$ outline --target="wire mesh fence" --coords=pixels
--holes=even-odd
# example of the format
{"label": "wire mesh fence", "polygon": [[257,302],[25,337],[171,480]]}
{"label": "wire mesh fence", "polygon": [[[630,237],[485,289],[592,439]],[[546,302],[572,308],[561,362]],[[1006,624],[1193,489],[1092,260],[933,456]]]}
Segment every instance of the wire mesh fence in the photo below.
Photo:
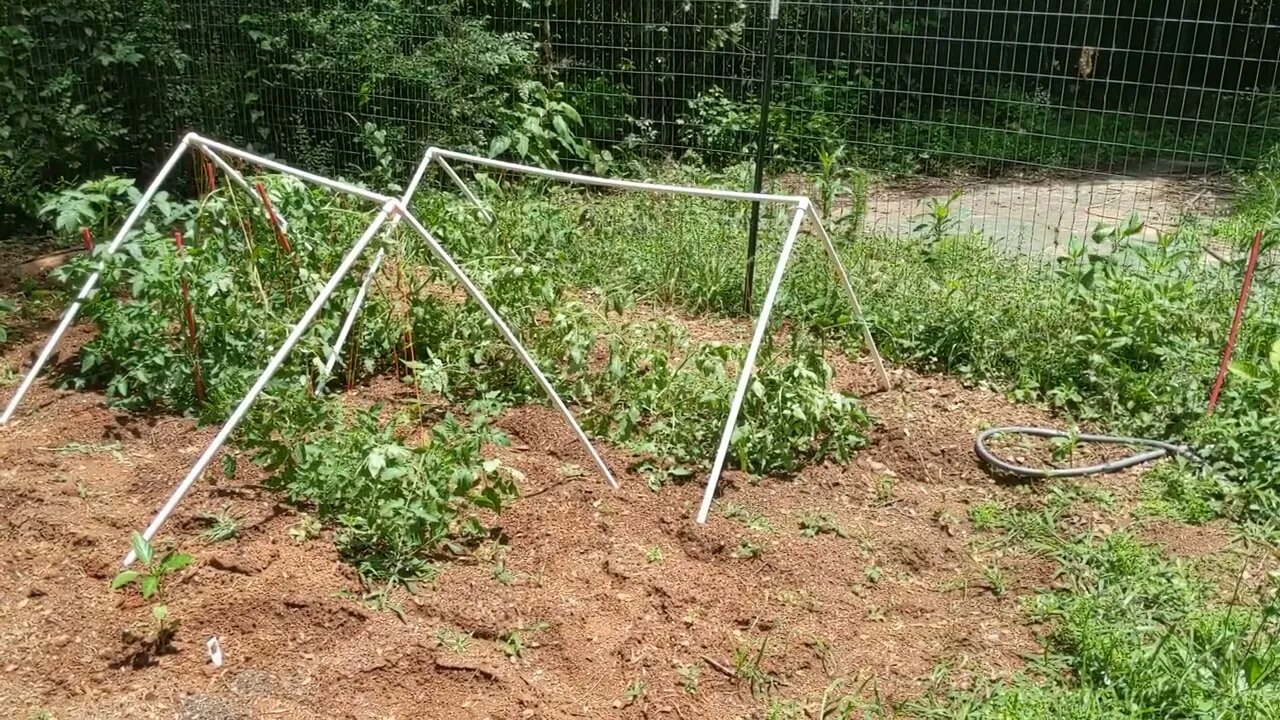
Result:
{"label": "wire mesh fence", "polygon": [[[80,163],[18,163],[1,181],[149,168],[178,131],[192,128],[327,172],[382,172],[389,181],[400,179],[423,145],[434,143],[480,152],[521,150],[531,159],[591,166],[592,153],[556,144],[557,118],[573,120],[572,133],[613,156],[696,156],[715,166],[750,161],[758,141],[768,0],[666,0],[638,3],[613,0],[465,0],[460,2],[296,0],[265,5],[244,0],[185,0],[179,3],[42,0],[37,9],[9,22],[34,29],[29,51],[5,56],[22,86],[59,111],[24,121],[51,136],[46,144],[86,159]],[[1010,250],[1048,256],[1061,251],[1068,239],[1137,211],[1153,229],[1172,230],[1189,215],[1213,217],[1232,205],[1236,178],[1257,166],[1280,137],[1280,111],[1273,113],[1280,49],[1280,7],[1255,0],[883,0],[781,2],[765,154],[773,177],[822,171],[824,161],[870,174],[865,223],[869,231],[907,235],[930,206],[952,200],[954,229],[981,232]],[[91,147],[97,128],[76,122],[76,111],[91,117],[105,106],[110,141]],[[1241,222],[1222,230],[1224,248],[1245,246],[1254,228]]]}

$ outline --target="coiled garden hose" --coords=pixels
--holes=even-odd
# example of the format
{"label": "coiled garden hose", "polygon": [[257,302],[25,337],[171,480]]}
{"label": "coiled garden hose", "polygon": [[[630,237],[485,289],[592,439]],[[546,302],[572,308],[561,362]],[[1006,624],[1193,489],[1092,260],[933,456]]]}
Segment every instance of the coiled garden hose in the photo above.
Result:
{"label": "coiled garden hose", "polygon": [[[1201,459],[1187,446],[1149,439],[1101,435],[1075,434],[1048,428],[1011,426],[992,428],[979,433],[975,441],[974,450],[980,459],[997,470],[1016,476],[1034,478],[1080,477],[1114,472],[1167,457],[1181,456],[1197,463],[1202,463]],[[987,447],[986,442],[993,436],[1007,434],[1024,435],[1047,438],[1074,438],[1077,442],[1151,447],[1151,450],[1099,464],[1082,467],[1056,468],[1031,468],[1010,463],[994,455]]]}

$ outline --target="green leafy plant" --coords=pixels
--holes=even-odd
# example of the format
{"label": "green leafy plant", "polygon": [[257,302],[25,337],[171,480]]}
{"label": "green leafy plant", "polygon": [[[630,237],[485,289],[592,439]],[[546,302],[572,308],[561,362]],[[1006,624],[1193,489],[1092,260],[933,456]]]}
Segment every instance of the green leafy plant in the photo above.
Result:
{"label": "green leafy plant", "polygon": [[500,635],[498,639],[499,645],[504,654],[514,661],[524,658],[528,650],[532,646],[529,642],[529,635],[546,630],[549,626],[541,621],[528,624],[523,624]]}
{"label": "green leafy plant", "polygon": [[830,534],[840,538],[847,538],[848,536],[845,532],[829,514],[821,512],[804,512],[799,515],[799,522],[801,533],[804,537],[813,538],[823,534]]}
{"label": "green leafy plant", "polygon": [[199,513],[196,518],[206,524],[206,529],[200,533],[200,538],[209,543],[225,542],[238,536],[240,528],[241,518],[231,512],[229,505],[214,513]]}
{"label": "green leafy plant", "polygon": [[819,173],[814,177],[814,184],[818,194],[818,206],[824,222],[830,222],[838,201],[842,196],[848,199],[849,207],[834,219],[835,223],[849,225],[856,229],[866,212],[867,194],[867,180],[865,175],[848,167],[850,161],[845,144],[832,149],[825,147],[818,152]]}
{"label": "green leafy plant", "polygon": [[883,475],[876,478],[873,502],[874,506],[879,507],[887,507],[895,502],[894,493],[894,478],[887,475]]}
{"label": "green leafy plant", "polygon": [[131,534],[130,543],[140,569],[126,569],[117,574],[110,583],[111,589],[115,590],[135,585],[144,601],[152,602],[151,614],[155,624],[154,646],[159,650],[167,648],[181,623],[170,615],[168,608],[164,601],[164,581],[170,575],[191,565],[196,560],[192,555],[170,551],[157,558],[152,543],[135,531]]}
{"label": "green leafy plant", "polygon": [[1252,361],[1245,359],[1234,359],[1229,366],[1230,371],[1234,377],[1245,383],[1260,395],[1260,396],[1271,408],[1280,410],[1280,337],[1270,344],[1266,358],[1259,361]]}
{"label": "green leafy plant", "polygon": [[427,432],[415,437],[405,436],[412,423],[407,414],[383,422],[378,408],[350,411],[335,403],[316,403],[305,396],[283,401],[284,408],[276,414],[265,413],[258,424],[247,423],[243,443],[255,453],[255,460],[274,473],[272,483],[282,488],[293,500],[313,503],[318,517],[336,522],[335,541],[367,579],[412,580],[432,572],[427,555],[460,539],[480,537],[484,532],[476,512],[500,512],[515,495],[514,475],[498,461],[480,456],[486,442],[506,443],[504,435],[490,427],[482,415],[465,425],[449,414]]}
{"label": "green leafy plant", "polygon": [[1068,462],[1073,458],[1080,441],[1080,432],[1078,426],[1073,426],[1067,430],[1067,436],[1052,438],[1051,441],[1052,448],[1051,455],[1052,460],[1057,463]]}
{"label": "green leafy plant", "polygon": [[0,347],[2,347],[9,341],[9,329],[6,323],[7,317],[13,313],[15,305],[12,302],[0,297]]}
{"label": "green leafy plant", "polygon": [[762,557],[764,550],[762,545],[746,538],[742,538],[732,553],[733,557],[741,559],[756,559]]}
{"label": "green leafy plant", "polygon": [[913,230],[927,241],[927,246],[931,248],[942,242],[949,235],[953,233],[959,222],[955,208],[955,203],[963,194],[963,190],[957,189],[951,192],[945,200],[934,198],[928,199],[925,204],[925,211],[916,217],[918,221]]}
{"label": "green leafy plant", "polygon": [[370,587],[367,583],[363,592],[339,591],[335,596],[356,602],[368,609],[378,612],[389,612],[393,614],[403,623],[408,622],[402,605],[391,596],[392,585],[388,583],[380,587]]}
{"label": "green leafy plant", "polygon": [[701,667],[694,665],[677,664],[675,672],[680,679],[681,686],[687,695],[695,695],[698,690],[698,686],[701,674]]}
{"label": "green leafy plant", "polygon": [[492,567],[491,577],[500,584],[509,586],[514,584],[517,578],[516,574],[509,570],[504,562],[500,561]]}
{"label": "green leafy plant", "polygon": [[469,646],[474,634],[456,630],[447,626],[436,631],[436,639],[438,644],[456,654],[464,654]]}
{"label": "green leafy plant", "polygon": [[1001,597],[1006,593],[1007,585],[1004,572],[998,566],[992,565],[983,567],[983,576],[991,593],[997,597]]}
{"label": "green leafy plant", "polygon": [[562,99],[563,84],[549,88],[539,82],[527,82],[517,85],[519,98],[510,109],[500,109],[498,116],[499,129],[489,145],[489,155],[495,158],[508,152],[520,161],[548,167],[557,167],[562,156],[575,159],[585,159],[590,153],[589,147],[576,135],[583,121],[574,107]]}
{"label": "green leafy plant", "polygon": [[779,677],[765,669],[762,664],[765,658],[768,644],[768,638],[764,638],[755,650],[741,645],[735,647],[733,657],[733,666],[735,677],[749,685],[753,698],[766,697],[772,693],[779,683]]}
{"label": "green leafy plant", "polygon": [[999,526],[1001,515],[1003,509],[997,501],[984,501],[970,507],[968,513],[975,530],[982,531],[993,530]]}
{"label": "green leafy plant", "polygon": [[302,515],[296,524],[291,526],[288,531],[290,537],[297,543],[301,544],[320,537],[323,527],[318,519],[312,515]]}
{"label": "green leafy plant", "polygon": [[866,567],[863,574],[868,583],[874,584],[879,582],[883,575],[883,570],[878,566],[873,564]]}
{"label": "green leafy plant", "polygon": [[740,523],[750,530],[757,532],[772,532],[774,528],[767,518],[759,512],[745,505],[734,502],[725,502],[721,508],[721,512],[726,518]]}
{"label": "green leafy plant", "polygon": [[637,679],[630,682],[624,694],[623,706],[628,706],[634,704],[643,698],[647,692],[648,686],[647,682],[641,679]]}

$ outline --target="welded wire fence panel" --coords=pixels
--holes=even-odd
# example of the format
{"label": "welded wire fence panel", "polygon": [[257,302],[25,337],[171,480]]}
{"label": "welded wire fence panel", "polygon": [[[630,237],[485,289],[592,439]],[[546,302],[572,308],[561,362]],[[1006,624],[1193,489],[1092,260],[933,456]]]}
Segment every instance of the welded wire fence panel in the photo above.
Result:
{"label": "welded wire fence panel", "polygon": [[[1170,230],[1188,213],[1213,214],[1231,201],[1226,175],[1254,165],[1276,141],[1280,117],[1271,118],[1279,49],[1274,34],[1277,11],[1269,4],[1242,2],[1211,4],[1183,0],[927,0],[874,2],[783,2],[768,152],[776,169],[817,166],[819,157],[843,149],[840,162],[872,171],[879,179],[867,215],[874,231],[910,233],[930,198],[943,203],[954,189],[963,190],[951,216],[958,229],[973,229],[1019,251],[1060,252],[1067,239],[1137,212],[1155,229]],[[501,0],[473,4],[500,29],[529,32],[543,45],[543,58],[566,84],[568,97],[588,115],[588,137],[605,145],[639,145],[730,162],[751,157],[758,117],[767,2],[562,2],[537,7]]]}
{"label": "welded wire fence panel", "polygon": [[[750,161],[757,146],[768,0],[555,0],[460,0],[456,2],[323,0],[154,2],[21,0],[8,17],[9,28],[27,28],[29,50],[2,56],[24,98],[44,109],[42,116],[20,117],[12,105],[0,126],[28,129],[7,156],[27,159],[0,172],[0,187],[88,176],[110,169],[147,172],[177,133],[189,127],[320,170],[398,183],[427,143],[608,172],[627,172],[626,159],[694,155],[715,167]],[[1205,3],[1198,0],[822,0],[781,3],[766,154],[772,177],[859,172],[869,176],[866,230],[908,236],[944,209],[948,232],[977,231],[1008,250],[1048,259],[1099,223],[1117,223],[1135,211],[1155,230],[1170,231],[1191,216],[1212,218],[1239,204],[1240,182],[1280,140],[1280,110],[1276,110],[1280,8],[1254,0]],[[1244,246],[1263,216],[1236,213],[1232,221],[1203,221],[1224,252]],[[58,128],[43,141],[30,128]]]}

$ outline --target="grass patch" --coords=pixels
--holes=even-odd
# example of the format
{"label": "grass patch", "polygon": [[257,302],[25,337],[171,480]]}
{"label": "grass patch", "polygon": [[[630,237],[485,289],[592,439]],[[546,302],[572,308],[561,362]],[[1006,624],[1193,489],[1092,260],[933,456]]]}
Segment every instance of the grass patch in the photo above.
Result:
{"label": "grass patch", "polygon": [[1030,619],[1050,625],[1042,654],[1032,661],[1027,671],[1010,680],[986,683],[969,691],[938,691],[901,709],[916,718],[1022,719],[1079,718],[1268,718],[1280,713],[1280,650],[1275,576],[1246,577],[1243,561],[1230,587],[1221,587],[1201,576],[1185,563],[1168,557],[1123,531],[1102,535],[1068,535],[1059,520],[1079,502],[1060,492],[1057,500],[1005,512],[1006,540],[1054,559],[1060,567],[1059,589],[1042,591],[1025,602]]}

